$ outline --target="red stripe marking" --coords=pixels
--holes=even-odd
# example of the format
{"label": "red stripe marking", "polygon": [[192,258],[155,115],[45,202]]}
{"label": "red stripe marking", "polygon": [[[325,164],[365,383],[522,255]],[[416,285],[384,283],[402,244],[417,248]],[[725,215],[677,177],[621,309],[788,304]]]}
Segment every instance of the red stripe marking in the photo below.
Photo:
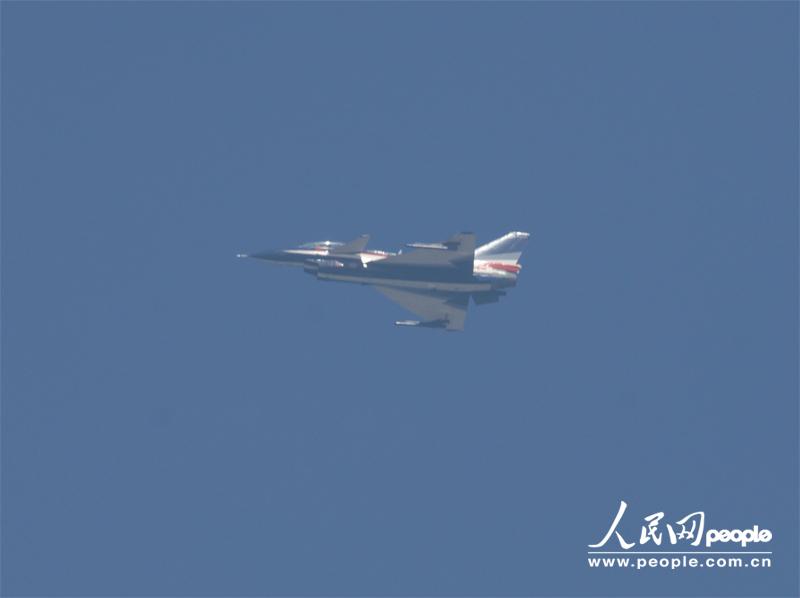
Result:
{"label": "red stripe marking", "polygon": [[515,264],[511,264],[496,262],[489,262],[488,266],[495,269],[504,271],[517,274],[521,270],[521,266]]}

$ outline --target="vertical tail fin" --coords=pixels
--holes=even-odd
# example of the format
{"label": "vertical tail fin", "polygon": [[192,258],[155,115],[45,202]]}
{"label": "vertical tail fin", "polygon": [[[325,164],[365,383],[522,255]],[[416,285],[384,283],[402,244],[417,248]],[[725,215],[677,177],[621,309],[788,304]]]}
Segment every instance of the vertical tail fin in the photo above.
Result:
{"label": "vertical tail fin", "polygon": [[516,264],[519,260],[530,235],[525,232],[510,232],[503,236],[477,248],[475,252],[475,259],[482,260],[490,260],[494,262]]}

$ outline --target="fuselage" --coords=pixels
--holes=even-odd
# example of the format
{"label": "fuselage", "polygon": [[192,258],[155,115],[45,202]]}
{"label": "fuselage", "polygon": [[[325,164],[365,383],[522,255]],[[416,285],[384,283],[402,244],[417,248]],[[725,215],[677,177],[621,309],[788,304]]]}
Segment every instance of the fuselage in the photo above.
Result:
{"label": "fuselage", "polygon": [[462,231],[438,243],[407,243],[408,251],[391,252],[367,249],[369,235],[363,234],[348,242],[320,241],[285,250],[238,255],[284,265],[299,267],[319,280],[352,283],[371,287],[392,301],[417,316],[419,320],[397,320],[395,325],[458,331],[463,330],[469,304],[483,305],[498,302],[509,287],[515,287],[521,268],[518,262],[530,234],[525,232],[513,231],[482,245],[477,246],[475,233]]}
{"label": "fuselage", "polygon": [[473,259],[471,268],[450,267],[382,263],[386,258],[400,254],[377,250],[372,250],[349,254],[339,254],[336,250],[340,243],[329,241],[290,249],[251,255],[276,264],[300,267],[321,280],[387,286],[401,288],[471,293],[489,292],[514,286],[521,268],[519,264],[505,261]]}

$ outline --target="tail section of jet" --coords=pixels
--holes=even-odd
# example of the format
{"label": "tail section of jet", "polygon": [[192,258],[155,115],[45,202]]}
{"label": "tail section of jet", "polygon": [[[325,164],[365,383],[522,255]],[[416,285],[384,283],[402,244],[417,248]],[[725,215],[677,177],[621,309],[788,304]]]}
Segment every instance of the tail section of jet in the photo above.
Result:
{"label": "tail section of jet", "polygon": [[530,236],[527,232],[510,232],[501,237],[479,247],[475,251],[475,274],[479,275],[503,277],[516,277],[521,269],[519,261]]}

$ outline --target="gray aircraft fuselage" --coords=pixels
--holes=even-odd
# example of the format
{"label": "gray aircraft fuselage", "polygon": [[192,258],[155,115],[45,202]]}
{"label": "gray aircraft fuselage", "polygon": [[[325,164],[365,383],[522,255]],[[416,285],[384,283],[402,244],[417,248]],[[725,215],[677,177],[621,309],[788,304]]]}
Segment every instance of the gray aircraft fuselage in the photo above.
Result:
{"label": "gray aircraft fuselage", "polygon": [[319,280],[352,283],[372,286],[391,299],[425,318],[425,321],[401,321],[396,324],[462,330],[469,297],[477,304],[493,303],[506,294],[506,290],[515,286],[521,267],[518,262],[522,248],[530,235],[526,233],[513,232],[476,249],[474,233],[461,233],[442,243],[427,244],[417,243],[409,245],[414,251],[393,253],[366,249],[367,235],[347,243],[328,241],[303,245],[297,248],[243,255],[277,264],[301,267]]}

